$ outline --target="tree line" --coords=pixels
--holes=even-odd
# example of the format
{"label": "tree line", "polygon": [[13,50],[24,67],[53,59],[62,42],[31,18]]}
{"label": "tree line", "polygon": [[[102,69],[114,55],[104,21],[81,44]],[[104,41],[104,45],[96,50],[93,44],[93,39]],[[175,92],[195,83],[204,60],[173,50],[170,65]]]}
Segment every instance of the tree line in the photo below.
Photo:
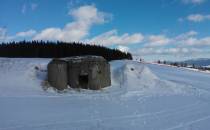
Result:
{"label": "tree line", "polygon": [[0,46],[0,57],[19,58],[58,58],[74,56],[90,55],[103,56],[106,60],[110,61],[113,60],[128,59],[132,59],[132,55],[130,53],[119,51],[121,50],[115,49],[111,49],[103,46],[97,45],[93,45],[81,43],[72,42],[52,41],[21,41],[17,42],[13,41],[11,42],[5,43],[1,43]]}
{"label": "tree line", "polygon": [[193,64],[189,64],[184,62],[174,62],[162,61],[158,60],[157,63],[160,64],[164,64],[178,67],[184,67],[196,69],[203,71],[208,70],[210,71],[210,68],[208,67],[201,66]]}

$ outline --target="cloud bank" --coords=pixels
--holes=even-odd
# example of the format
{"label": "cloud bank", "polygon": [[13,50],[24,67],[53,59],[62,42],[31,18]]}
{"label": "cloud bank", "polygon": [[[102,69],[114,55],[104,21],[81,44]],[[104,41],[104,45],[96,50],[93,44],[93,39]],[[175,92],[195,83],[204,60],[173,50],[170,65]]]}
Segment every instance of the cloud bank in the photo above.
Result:
{"label": "cloud bank", "polygon": [[[85,5],[69,10],[68,15],[72,17],[72,21],[68,22],[62,27],[51,27],[45,28],[39,31],[33,29],[25,30],[27,31],[18,32],[12,36],[9,36],[6,34],[7,30],[3,28],[0,28],[0,41],[7,41],[25,39],[27,38],[35,40],[48,40],[55,41],[57,40],[69,42],[74,41],[78,41],[93,44],[108,46],[113,46],[117,48],[122,51],[132,51],[133,54],[144,55],[179,55],[181,56],[186,55],[190,55],[200,53],[204,50],[209,50],[207,49],[202,49],[210,47],[210,36],[200,37],[198,36],[198,32],[192,30],[188,32],[173,36],[168,36],[165,34],[148,34],[146,35],[140,32],[132,33],[120,33],[120,31],[116,29],[110,29],[97,35],[90,37],[90,32],[93,27],[97,25],[102,25],[109,22],[112,18],[112,14],[100,11],[93,5]],[[193,22],[201,22],[206,20],[210,20],[210,15],[192,14],[182,19],[187,20]],[[187,0],[186,3],[201,3],[205,1],[193,1]],[[31,8],[37,9],[36,5],[32,5]],[[139,48],[132,47],[132,44],[136,44],[134,46]]]}
{"label": "cloud bank", "polygon": [[94,43],[98,43],[103,45],[107,45],[106,46],[115,44],[120,45],[130,44],[139,43],[143,41],[144,37],[141,33],[130,34],[126,33],[122,34],[123,35],[118,35],[118,31],[114,29],[114,30],[109,31],[97,36],[92,38],[93,39],[87,39],[86,42]]}
{"label": "cloud bank", "polygon": [[194,22],[201,22],[206,20],[210,20],[210,14],[206,15],[198,14],[192,14],[188,16],[187,15],[187,20]]}
{"label": "cloud bank", "polygon": [[90,28],[95,24],[102,24],[107,20],[106,18],[107,14],[103,12],[98,11],[98,10],[95,6],[91,5],[86,5],[70,11],[69,14],[69,15],[73,17],[74,21],[67,24],[66,24],[64,28],[57,28],[53,27],[44,29],[33,38],[35,40],[52,40],[71,41],[78,41],[82,39],[88,35],[89,33]]}
{"label": "cloud bank", "polygon": [[99,11],[94,5],[87,5],[71,10],[70,10],[68,14],[72,17],[74,21],[69,23],[64,26],[64,28],[55,28],[53,27],[44,29],[33,38],[35,40],[58,40],[70,42],[71,41],[84,41],[90,43],[96,43],[101,44],[106,46],[116,44],[123,44],[138,43],[142,41],[143,39],[143,35],[139,33],[131,34],[125,33],[121,35],[118,35],[118,31],[115,29],[111,30],[89,39],[87,37],[89,34],[90,30],[94,25],[103,24],[109,21],[111,17],[111,14]]}

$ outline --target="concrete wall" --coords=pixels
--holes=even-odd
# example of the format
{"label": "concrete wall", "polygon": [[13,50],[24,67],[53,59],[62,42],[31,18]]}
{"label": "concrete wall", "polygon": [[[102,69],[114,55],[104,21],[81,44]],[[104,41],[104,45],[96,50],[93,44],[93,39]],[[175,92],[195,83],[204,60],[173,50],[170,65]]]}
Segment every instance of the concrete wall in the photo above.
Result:
{"label": "concrete wall", "polygon": [[[63,79],[62,82],[66,82],[69,86],[73,88],[79,88],[97,90],[111,85],[110,70],[110,66],[108,62],[103,58],[94,56],[95,57],[88,57],[84,56],[86,57],[80,57],[74,58],[76,57],[60,59],[62,61],[61,64],[65,64],[64,67],[66,71],[67,74],[67,82],[65,78],[64,77],[65,81]],[[58,83],[59,86],[63,86],[65,83],[64,84]],[[54,74],[58,71],[53,71],[54,73],[51,72],[51,74]],[[56,79],[52,76],[55,79],[50,79],[49,82]],[[61,73],[62,75],[66,75],[66,74]],[[58,62],[57,62],[58,64],[60,63]],[[55,83],[52,84],[55,85]],[[49,69],[48,72],[50,71]],[[66,67],[67,65],[67,69]]]}
{"label": "concrete wall", "polygon": [[52,86],[59,90],[62,90],[67,88],[68,79],[67,68],[67,63],[64,61],[56,60],[52,60],[48,65],[48,80],[51,86]]}

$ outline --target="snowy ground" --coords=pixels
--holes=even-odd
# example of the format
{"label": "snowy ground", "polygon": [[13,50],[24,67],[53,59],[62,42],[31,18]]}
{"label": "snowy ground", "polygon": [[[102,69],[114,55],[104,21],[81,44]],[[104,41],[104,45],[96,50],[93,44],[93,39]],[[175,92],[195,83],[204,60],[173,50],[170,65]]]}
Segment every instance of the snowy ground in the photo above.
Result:
{"label": "snowy ground", "polygon": [[[69,89],[62,93],[57,93],[51,89],[44,91],[42,88],[43,81],[46,77],[46,66],[50,59],[14,59],[0,58],[0,130],[68,130],[73,129],[96,130],[100,129],[105,130],[109,129],[118,130],[202,130],[210,129],[210,74],[192,71],[180,68],[176,68],[151,64],[144,64],[133,61],[111,61],[112,86],[99,91],[81,90],[73,90]],[[41,70],[34,69],[36,65]]]}

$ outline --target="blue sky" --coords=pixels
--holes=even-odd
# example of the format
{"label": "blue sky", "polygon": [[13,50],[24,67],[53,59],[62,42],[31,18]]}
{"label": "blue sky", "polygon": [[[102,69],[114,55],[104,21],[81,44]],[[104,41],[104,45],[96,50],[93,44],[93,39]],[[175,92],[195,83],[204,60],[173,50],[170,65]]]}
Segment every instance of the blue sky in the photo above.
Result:
{"label": "blue sky", "polygon": [[3,42],[15,40],[51,40],[74,41],[80,41],[92,44],[101,44],[105,46],[131,52],[133,55],[141,57],[147,60],[155,60],[159,59],[163,60],[181,60],[195,58],[210,58],[210,7],[210,0],[124,0],[120,1],[116,0],[14,0],[0,0],[0,41]]}

